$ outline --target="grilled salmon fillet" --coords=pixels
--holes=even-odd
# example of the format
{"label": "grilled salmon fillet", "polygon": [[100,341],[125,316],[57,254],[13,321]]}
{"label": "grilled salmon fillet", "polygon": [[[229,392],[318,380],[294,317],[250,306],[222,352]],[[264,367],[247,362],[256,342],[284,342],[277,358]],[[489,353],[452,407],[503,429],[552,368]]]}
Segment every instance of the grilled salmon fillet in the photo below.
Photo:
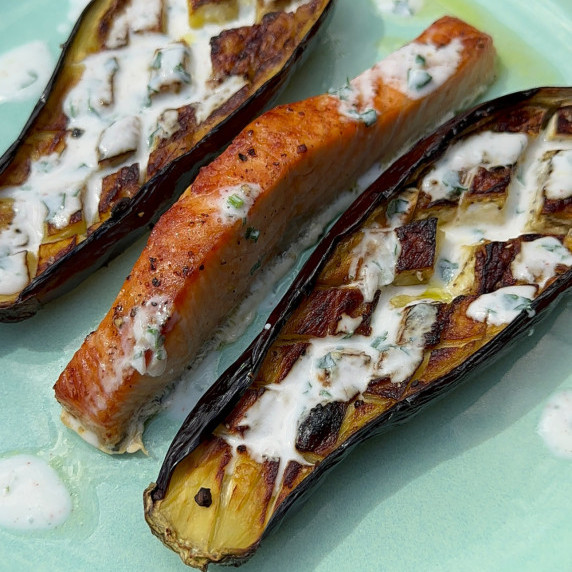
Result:
{"label": "grilled salmon fillet", "polygon": [[111,454],[141,450],[144,420],[157,409],[159,398],[194,357],[216,327],[240,301],[260,266],[275,254],[292,223],[301,225],[377,161],[391,159],[400,148],[479,95],[493,79],[495,53],[491,38],[458,19],[446,17],[435,22],[417,38],[337,91],[269,110],[243,130],[218,158],[202,169],[192,185],[154,227],[147,244],[98,329],[88,335],[55,384],[56,397],[63,406],[62,421],[100,449]]}

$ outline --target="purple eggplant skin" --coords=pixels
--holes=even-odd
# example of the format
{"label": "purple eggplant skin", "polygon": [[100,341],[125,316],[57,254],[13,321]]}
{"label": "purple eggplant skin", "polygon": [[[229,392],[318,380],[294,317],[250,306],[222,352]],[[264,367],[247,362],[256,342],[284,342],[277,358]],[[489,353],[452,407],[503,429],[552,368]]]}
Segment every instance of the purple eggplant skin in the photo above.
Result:
{"label": "purple eggplant skin", "polygon": [[[156,482],[151,484],[144,493],[146,506],[163,499],[176,466],[200,444],[227,416],[254,379],[267,351],[296,307],[312,291],[315,280],[338,243],[359,228],[376,207],[407,186],[427,165],[438,159],[453,142],[497,116],[524,105],[539,104],[553,111],[572,98],[572,88],[561,87],[542,87],[510,94],[480,105],[451,120],[431,135],[422,140],[384,172],[345,212],[321,241],[268,319],[269,329],[263,329],[246,350],[222,375],[199,401],[182,425],[168,451]],[[260,540],[279,524],[292,507],[299,504],[320,480],[357,445],[368,438],[384,432],[410,419],[483,368],[488,366],[507,352],[557,305],[558,301],[567,294],[572,286],[572,269],[561,275],[533,301],[528,311],[524,311],[498,334],[464,362],[416,393],[401,401],[352,435],[344,443],[323,459],[315,469],[284,499],[271,518]],[[257,547],[258,542],[249,553],[225,563],[238,565],[250,557]]]}
{"label": "purple eggplant skin", "polygon": [[[325,0],[325,6],[308,32],[296,46],[284,64],[265,82],[244,98],[240,91],[222,106],[231,109],[226,117],[189,151],[178,157],[160,170],[142,186],[133,198],[120,201],[113,210],[110,218],[73,249],[32,280],[13,303],[0,305],[0,322],[17,322],[34,316],[44,304],[70,291],[96,270],[121,253],[138,238],[150,229],[157,220],[176,200],[195,178],[200,168],[216,157],[241,130],[248,123],[272,105],[285,87],[289,79],[303,62],[316,42],[319,32],[326,28],[333,12],[335,0]],[[99,0],[92,0],[84,10],[74,26],[69,38],[62,46],[62,51],[50,80],[18,138],[0,158],[0,175],[10,164],[18,150],[32,130],[34,124],[44,108],[66,63],[67,52],[71,49],[83,23]],[[237,96],[238,101],[232,101]]]}

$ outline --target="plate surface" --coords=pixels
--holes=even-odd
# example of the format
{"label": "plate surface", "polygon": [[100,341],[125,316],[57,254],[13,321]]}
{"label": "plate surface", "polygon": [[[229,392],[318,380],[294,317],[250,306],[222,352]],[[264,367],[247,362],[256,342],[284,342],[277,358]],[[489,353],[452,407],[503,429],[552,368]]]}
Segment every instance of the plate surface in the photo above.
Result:
{"label": "plate surface", "polygon": [[[308,570],[323,572],[351,571],[565,570],[572,561],[572,462],[553,456],[536,432],[541,412],[551,394],[571,387],[572,301],[569,297],[512,353],[401,428],[362,444],[330,475],[301,510],[287,519],[264,543],[254,558],[241,568],[246,572]],[[107,267],[100,270],[72,293],[46,307],[35,317],[21,324],[0,324],[0,458],[17,453],[35,454],[51,463],[73,496],[73,511],[65,525],[45,533],[20,533],[0,529],[0,569],[22,571],[187,570],[180,560],[151,535],[142,515],[142,491],[156,477],[168,445],[196,395],[230,363],[254,335],[293,273],[281,280],[261,306],[253,322],[239,340],[211,354],[189,378],[194,390],[182,392],[181,401],[149,422],[145,435],[149,454],[108,458],[62,427],[51,387],[85,336],[103,317],[144,244],[141,240]],[[522,3],[518,0],[427,0],[413,18],[380,13],[372,0],[339,0],[329,28],[280,100],[292,101],[341,84],[412,38],[440,15],[455,14],[494,36],[499,56],[499,78],[486,97],[540,85],[572,85],[571,51],[572,5],[566,0]],[[59,45],[70,31],[79,0],[11,2],[0,0],[0,53],[35,40],[46,41],[55,62]],[[18,134],[36,101],[31,99],[0,104],[0,153]]]}

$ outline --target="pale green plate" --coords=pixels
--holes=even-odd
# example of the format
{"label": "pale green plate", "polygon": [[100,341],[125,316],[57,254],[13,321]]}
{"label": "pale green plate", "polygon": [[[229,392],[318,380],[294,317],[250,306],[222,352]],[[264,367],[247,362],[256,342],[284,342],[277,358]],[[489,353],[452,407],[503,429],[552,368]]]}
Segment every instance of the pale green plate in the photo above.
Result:
{"label": "pale green plate", "polygon": [[[572,386],[570,366],[572,303],[567,299],[511,354],[402,427],[362,445],[331,474],[302,509],[288,519],[265,542],[243,571],[452,571],[572,570],[572,462],[553,457],[536,432],[540,413],[550,394]],[[106,268],[99,271],[71,294],[52,304],[23,324],[0,324],[0,457],[20,451],[40,455],[52,464],[74,496],[73,514],[65,525],[48,533],[16,533],[0,530],[0,570],[21,571],[186,570],[178,557],[151,535],[142,515],[142,491],[157,475],[163,457],[183,415],[162,414],[151,421],[145,434],[150,456],[109,457],[93,449],[61,425],[51,386],[87,333],[98,325],[143,245],[141,241]],[[429,0],[414,18],[378,15],[371,0],[339,0],[334,17],[321,42],[281,99],[296,99],[340,85],[418,33],[441,14],[454,13],[494,36],[499,54],[499,78],[487,97],[538,85],[572,85],[572,4],[567,0],[466,0]],[[36,39],[46,40],[55,56],[71,25],[65,0],[0,0],[0,52]],[[0,105],[0,150],[4,150],[18,134],[35,102]],[[259,328],[268,309],[266,304],[247,334],[211,362],[215,365],[197,384],[202,388],[232,360]]]}

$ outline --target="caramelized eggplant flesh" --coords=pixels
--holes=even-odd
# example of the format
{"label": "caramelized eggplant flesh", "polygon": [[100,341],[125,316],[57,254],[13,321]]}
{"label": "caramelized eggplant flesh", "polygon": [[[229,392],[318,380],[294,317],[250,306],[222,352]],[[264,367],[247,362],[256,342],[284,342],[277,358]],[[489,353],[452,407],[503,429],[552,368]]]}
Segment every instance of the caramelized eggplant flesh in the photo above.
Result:
{"label": "caramelized eggplant flesh", "polygon": [[202,165],[221,149],[277,94],[331,11],[332,0],[287,1],[263,13],[255,2],[193,2],[178,0],[93,0],[83,13],[63,51],[51,81],[20,136],[0,159],[0,321],[17,321],[33,315],[43,303],[67,291],[118,252],[160,216],[192,180]]}
{"label": "caramelized eggplant flesh", "polygon": [[[572,137],[566,121],[572,100],[572,88],[543,88],[512,94],[484,104],[453,120],[418,144],[387,170],[348,210],[323,239],[254,342],[205,395],[185,421],[168,452],[157,481],[145,491],[145,514],[152,531],[188,564],[204,570],[212,562],[238,564],[250,557],[265,536],[354,445],[407,419],[513,345],[572,285],[572,237],[571,220],[545,211],[547,200],[565,201],[572,196],[572,162],[562,160],[572,152]],[[208,489],[208,506],[196,499]]]}

